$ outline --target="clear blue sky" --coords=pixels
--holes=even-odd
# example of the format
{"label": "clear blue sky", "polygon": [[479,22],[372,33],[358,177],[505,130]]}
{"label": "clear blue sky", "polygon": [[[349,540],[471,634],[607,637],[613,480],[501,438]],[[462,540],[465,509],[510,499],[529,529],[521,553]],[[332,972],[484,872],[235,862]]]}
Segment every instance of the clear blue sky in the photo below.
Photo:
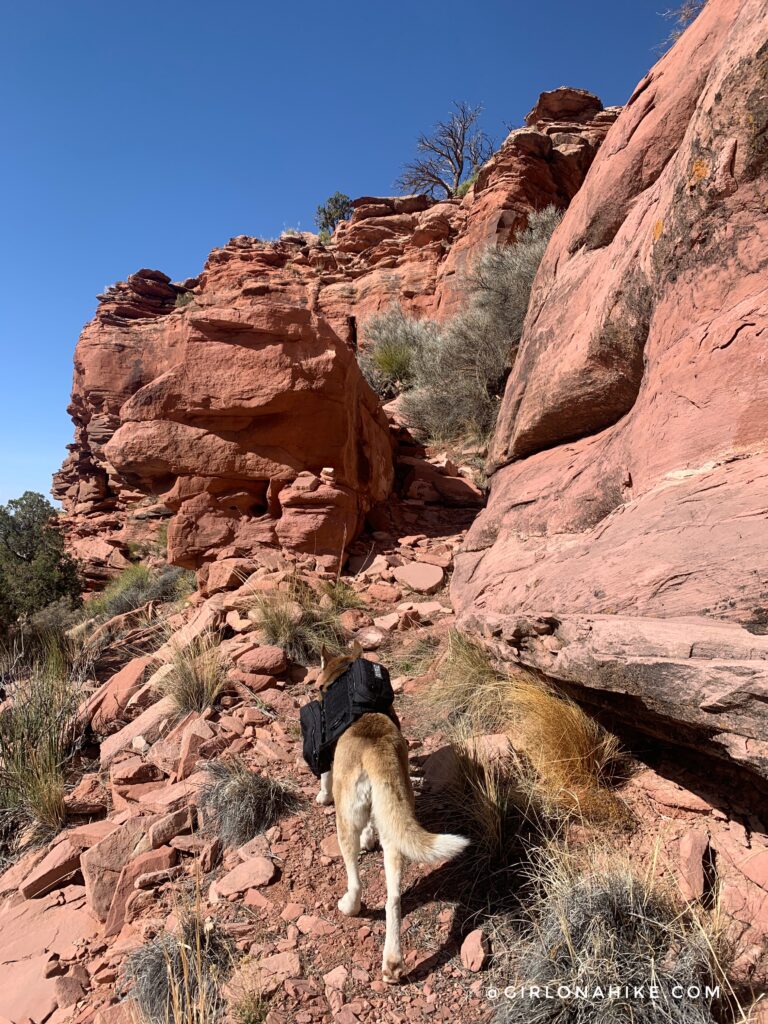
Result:
{"label": "clear blue sky", "polygon": [[660,14],[664,0],[591,0],[586,4],[563,0],[497,0],[364,3],[347,0],[238,0],[120,3],[101,0],[5,0],[0,5],[0,111],[3,149],[0,166],[0,502],[31,488],[45,493],[73,435],[67,413],[75,342],[103,287],[143,266],[161,269],[177,280],[198,273],[209,250],[239,232],[273,238],[287,225],[311,229],[316,205],[337,189],[352,195],[388,194],[417,133],[445,114],[454,98],[484,104],[484,128],[501,139],[504,124],[519,124],[540,91],[564,84],[595,90],[606,104],[622,103],[659,54],[654,48],[670,29]]}

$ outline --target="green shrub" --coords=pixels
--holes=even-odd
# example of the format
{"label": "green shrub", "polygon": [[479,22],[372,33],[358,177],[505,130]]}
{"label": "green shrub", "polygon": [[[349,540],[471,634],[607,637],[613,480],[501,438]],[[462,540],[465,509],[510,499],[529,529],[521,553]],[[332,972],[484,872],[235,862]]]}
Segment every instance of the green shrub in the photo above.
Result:
{"label": "green shrub", "polygon": [[0,626],[9,627],[21,616],[30,616],[60,598],[68,598],[79,603],[81,588],[77,563],[65,552],[63,538],[55,527],[56,510],[41,494],[27,491],[20,497],[0,506]]}
{"label": "green shrub", "polygon": [[361,369],[371,387],[383,398],[391,398],[414,384],[416,359],[421,351],[437,337],[437,326],[430,320],[417,320],[405,314],[399,306],[393,306],[387,311],[369,318],[365,328],[366,341],[359,358]]}
{"label": "green shrub", "polygon": [[462,182],[455,191],[455,197],[462,198],[467,194],[470,189],[476,182],[478,177],[479,171],[477,171]]}
{"label": "green shrub", "polygon": [[216,835],[226,847],[241,846],[276,823],[284,815],[299,807],[299,798],[293,788],[278,779],[252,771],[240,758],[230,757],[210,762],[207,766],[208,782],[201,790],[200,805],[204,812],[207,831]]}
{"label": "green shrub", "polygon": [[403,400],[403,413],[415,432],[430,440],[486,439],[493,429],[508,375],[515,359],[535,275],[549,239],[561,216],[553,207],[530,214],[528,226],[510,246],[489,248],[479,258],[468,278],[469,296],[467,308],[449,321],[414,352],[412,389]]}
{"label": "green shrub", "polygon": [[190,586],[194,587],[195,573],[173,566],[166,566],[158,572],[143,564],[136,564],[128,567],[117,577],[111,581],[100,595],[88,602],[86,607],[89,615],[105,619],[137,609],[151,601],[158,602],[166,602],[176,600],[190,592]]}
{"label": "green shrub", "polygon": [[322,235],[326,234],[329,240],[338,223],[349,218],[353,211],[352,202],[348,196],[337,191],[318,207],[315,218],[315,223]]}
{"label": "green shrub", "polygon": [[82,605],[79,600],[68,596],[63,596],[32,615],[29,620],[30,630],[26,631],[35,637],[62,637],[66,631],[77,625],[82,619]]}

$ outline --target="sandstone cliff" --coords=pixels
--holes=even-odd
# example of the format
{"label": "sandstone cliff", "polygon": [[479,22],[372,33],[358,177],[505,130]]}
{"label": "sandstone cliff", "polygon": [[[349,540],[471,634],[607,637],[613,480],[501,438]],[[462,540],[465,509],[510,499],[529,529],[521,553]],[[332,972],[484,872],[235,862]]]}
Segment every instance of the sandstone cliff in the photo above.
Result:
{"label": "sandstone cliff", "polygon": [[507,657],[519,657],[619,712],[627,722],[666,738],[702,746],[768,777],[768,677],[766,513],[768,502],[768,418],[765,347],[768,318],[768,178],[768,18],[760,0],[713,0],[679,42],[639,84],[609,135],[549,247],[535,284],[518,359],[507,387],[490,457],[493,474],[488,507],[476,521],[457,564],[452,593],[463,622],[498,638]]}
{"label": "sandstone cliff", "polygon": [[616,113],[582,90],[560,88],[543,95],[522,128],[510,134],[464,199],[437,203],[423,196],[357,199],[351,221],[340,225],[328,246],[309,234],[286,234],[276,243],[240,236],[212,252],[200,277],[176,285],[159,271],[141,270],[103,295],[95,317],[85,328],[77,347],[71,411],[76,439],[54,483],[54,495],[63,502],[70,545],[96,586],[124,564],[128,544],[150,540],[167,517],[176,514],[168,531],[170,559],[189,568],[270,546],[318,557],[330,565],[356,535],[368,510],[390,492],[393,471],[386,423],[358,370],[353,350],[364,343],[366,318],[396,302],[415,315],[443,317],[459,308],[464,269],[483,244],[510,241],[531,209],[570,203]]}

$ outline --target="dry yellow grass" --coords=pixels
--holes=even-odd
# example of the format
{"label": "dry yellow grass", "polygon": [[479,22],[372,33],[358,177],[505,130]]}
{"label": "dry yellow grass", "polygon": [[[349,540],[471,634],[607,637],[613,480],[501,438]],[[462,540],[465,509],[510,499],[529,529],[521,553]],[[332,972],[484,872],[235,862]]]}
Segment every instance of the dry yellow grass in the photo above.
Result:
{"label": "dry yellow grass", "polygon": [[220,649],[220,642],[217,634],[207,631],[184,646],[171,640],[172,653],[172,669],[162,682],[162,692],[171,698],[180,712],[203,711],[214,704],[225,685],[226,672]]}
{"label": "dry yellow grass", "polygon": [[138,1007],[140,1021],[144,1024],[216,1024],[224,1017],[227,1008],[223,988],[234,967],[236,951],[228,937],[212,919],[204,916],[199,880],[197,878],[193,902],[187,896],[175,911],[179,924],[174,931],[162,933],[130,954],[125,965],[125,977]]}
{"label": "dry yellow grass", "polygon": [[495,665],[488,650],[481,644],[455,631],[450,638],[447,652],[439,667],[437,679],[424,696],[425,703],[449,725],[455,747],[465,755],[475,753],[467,742],[471,737],[487,734],[507,734],[515,757],[505,767],[516,776],[520,788],[529,792],[529,803],[537,802],[545,813],[556,817],[561,811],[570,811],[592,820],[621,820],[627,811],[609,785],[622,757],[618,740],[568,698],[550,689],[541,680],[523,669],[504,670]]}

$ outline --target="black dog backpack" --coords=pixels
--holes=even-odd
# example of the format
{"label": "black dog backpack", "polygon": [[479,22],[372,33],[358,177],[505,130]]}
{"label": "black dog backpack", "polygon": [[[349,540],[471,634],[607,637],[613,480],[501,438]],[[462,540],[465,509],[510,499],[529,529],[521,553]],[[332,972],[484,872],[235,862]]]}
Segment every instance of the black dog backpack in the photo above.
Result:
{"label": "black dog backpack", "polygon": [[359,657],[326,690],[321,700],[313,700],[300,709],[300,721],[303,740],[303,757],[316,777],[331,769],[336,743],[343,733],[363,715],[371,712],[386,713],[399,727],[399,723],[392,707],[394,695],[387,669],[381,665]]}

